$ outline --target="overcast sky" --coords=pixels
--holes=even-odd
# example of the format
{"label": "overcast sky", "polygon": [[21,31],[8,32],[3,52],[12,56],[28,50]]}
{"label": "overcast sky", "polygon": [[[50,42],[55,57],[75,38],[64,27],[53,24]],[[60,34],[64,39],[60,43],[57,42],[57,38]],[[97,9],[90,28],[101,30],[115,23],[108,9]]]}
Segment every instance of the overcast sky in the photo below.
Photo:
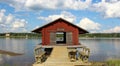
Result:
{"label": "overcast sky", "polygon": [[120,0],[0,0],[0,33],[7,32],[29,32],[36,28],[41,26],[54,20],[61,17],[77,25],[82,28],[87,30],[92,33],[116,33],[120,32]]}

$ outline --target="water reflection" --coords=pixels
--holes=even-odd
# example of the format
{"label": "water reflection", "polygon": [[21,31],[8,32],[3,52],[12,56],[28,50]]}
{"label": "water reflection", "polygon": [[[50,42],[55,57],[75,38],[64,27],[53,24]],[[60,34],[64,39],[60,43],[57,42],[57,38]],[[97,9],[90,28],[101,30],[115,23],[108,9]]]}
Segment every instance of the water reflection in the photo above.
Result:
{"label": "water reflection", "polygon": [[16,38],[0,38],[0,50],[4,50],[13,52],[18,53],[24,53],[24,55],[18,56],[12,56],[0,54],[0,66],[32,66],[32,64],[34,61],[33,50],[35,45],[41,42],[39,41],[41,40],[35,39],[26,39],[20,38],[22,39],[18,38],[20,39]]}
{"label": "water reflection", "polygon": [[[0,54],[0,66],[32,66],[33,62],[34,64],[34,59],[33,50],[36,44],[40,43],[42,41],[39,39],[26,39],[20,38],[22,39],[18,38],[20,39],[16,38],[0,38],[0,50],[4,50],[18,53],[24,53],[24,55],[17,56],[13,56],[5,55]],[[120,60],[120,47],[119,49],[120,45],[120,39],[80,39],[80,42],[90,48],[91,52],[90,59],[90,61],[104,61],[108,59],[114,58],[115,59],[119,58]]]}
{"label": "water reflection", "polygon": [[119,50],[120,50],[119,46],[120,46],[119,42],[120,44],[120,39],[81,39],[80,42],[85,45],[89,47],[91,49],[91,53],[90,60],[93,61],[105,61],[109,59],[118,59],[119,58],[120,60],[120,54],[119,56],[120,52]]}

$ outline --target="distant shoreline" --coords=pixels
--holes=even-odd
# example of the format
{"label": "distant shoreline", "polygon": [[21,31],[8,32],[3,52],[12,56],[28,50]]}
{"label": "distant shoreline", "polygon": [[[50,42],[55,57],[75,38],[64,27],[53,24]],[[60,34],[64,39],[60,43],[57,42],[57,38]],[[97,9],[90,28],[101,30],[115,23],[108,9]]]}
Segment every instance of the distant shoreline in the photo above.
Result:
{"label": "distant shoreline", "polygon": [[31,33],[0,33],[0,38],[41,38],[41,34]]}
{"label": "distant shoreline", "polygon": [[79,37],[79,39],[120,39],[120,36],[119,38],[117,37],[101,37],[93,38],[89,38],[81,37],[83,38]]}
{"label": "distant shoreline", "polygon": [[[119,38],[117,37],[102,37],[92,38],[80,37],[79,36],[79,40],[84,39],[120,39],[120,36]],[[23,37],[19,36],[12,36],[10,37],[0,36],[0,38],[28,38],[29,40],[29,38],[33,39],[31,38],[36,39],[41,39],[41,37],[27,37],[21,36]]]}
{"label": "distant shoreline", "polygon": [[90,33],[86,34],[80,34],[79,37],[84,38],[120,38],[120,33]]}
{"label": "distant shoreline", "polygon": [[[114,38],[119,39],[120,37],[120,33],[89,33],[87,34],[81,34],[80,33],[79,38],[84,39],[101,39],[99,38],[105,39],[109,39]],[[42,37],[41,33],[0,33],[0,38],[8,37],[13,38],[41,38]],[[60,37],[64,36],[60,34],[55,37]]]}

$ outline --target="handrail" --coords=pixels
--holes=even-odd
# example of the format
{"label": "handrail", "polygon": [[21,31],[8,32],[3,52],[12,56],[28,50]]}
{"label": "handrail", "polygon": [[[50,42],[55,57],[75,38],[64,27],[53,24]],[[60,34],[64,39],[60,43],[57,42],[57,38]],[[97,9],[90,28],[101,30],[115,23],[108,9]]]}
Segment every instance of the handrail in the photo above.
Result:
{"label": "handrail", "polygon": [[[82,60],[84,62],[88,62],[88,60],[90,53],[90,49],[84,46],[80,47],[80,49],[74,48],[67,48],[69,49],[68,52],[68,57],[71,59],[69,60],[73,62],[77,60]],[[81,52],[80,50],[81,48]]]}
{"label": "handrail", "polygon": [[36,63],[40,63],[44,62],[45,57],[45,53],[47,52],[41,50],[43,49],[40,47],[39,48],[35,48],[34,50],[35,58]]}
{"label": "handrail", "polygon": [[83,51],[79,51],[80,55],[80,59],[84,62],[88,62],[88,60],[90,53],[90,49],[86,47],[81,48],[83,49]]}

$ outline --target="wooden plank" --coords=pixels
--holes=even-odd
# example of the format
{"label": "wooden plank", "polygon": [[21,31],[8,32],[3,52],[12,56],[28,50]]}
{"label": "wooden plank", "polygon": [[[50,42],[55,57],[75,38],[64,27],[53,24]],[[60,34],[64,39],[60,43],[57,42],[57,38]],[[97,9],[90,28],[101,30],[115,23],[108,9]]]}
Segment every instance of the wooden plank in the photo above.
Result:
{"label": "wooden plank", "polygon": [[72,42],[72,32],[66,32],[66,43],[68,44],[72,44],[73,40]]}
{"label": "wooden plank", "polygon": [[56,44],[56,33],[54,32],[50,32],[50,44]]}

